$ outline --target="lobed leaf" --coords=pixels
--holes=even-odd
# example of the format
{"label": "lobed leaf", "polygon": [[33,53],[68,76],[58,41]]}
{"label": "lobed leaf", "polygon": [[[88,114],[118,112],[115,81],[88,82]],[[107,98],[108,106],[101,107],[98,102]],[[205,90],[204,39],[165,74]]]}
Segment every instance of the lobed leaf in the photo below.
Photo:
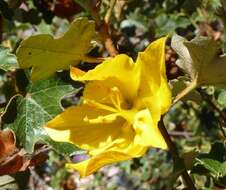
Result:
{"label": "lobed leaf", "polygon": [[179,56],[179,58],[176,63],[179,67],[183,69],[190,77],[192,81],[196,80],[197,86],[206,85],[215,85],[223,87],[226,87],[226,55],[219,55],[220,45],[218,42],[213,40],[206,37],[197,37],[190,41],[188,41],[184,38],[175,34],[172,39],[172,43],[171,44],[173,48]]}
{"label": "lobed leaf", "polygon": [[40,141],[46,143],[50,145],[57,151],[61,153],[68,154],[72,153],[76,150],[74,146],[70,144],[66,143],[62,143],[54,142],[47,134],[43,127],[44,124],[62,111],[60,103],[61,98],[66,94],[71,93],[75,91],[73,87],[64,83],[54,77],[49,79],[36,82],[35,84],[30,84],[28,87],[28,92],[26,97],[19,96],[16,100],[17,104],[17,117],[13,123],[4,125],[4,127],[10,128],[15,132],[17,139],[21,146],[23,146],[27,152],[32,153],[35,143]]}
{"label": "lobed leaf", "polygon": [[92,46],[91,42],[95,37],[95,27],[94,22],[90,21],[86,18],[79,18],[72,22],[69,29],[62,37],[55,39],[51,35],[47,34],[43,34],[32,36],[24,40],[20,45],[17,50],[17,55],[19,64],[21,68],[28,68],[32,67],[32,72],[31,77],[32,81],[35,81],[49,77],[51,75],[58,70],[69,69],[70,65],[77,65],[80,61],[85,59],[87,54],[90,50]]}

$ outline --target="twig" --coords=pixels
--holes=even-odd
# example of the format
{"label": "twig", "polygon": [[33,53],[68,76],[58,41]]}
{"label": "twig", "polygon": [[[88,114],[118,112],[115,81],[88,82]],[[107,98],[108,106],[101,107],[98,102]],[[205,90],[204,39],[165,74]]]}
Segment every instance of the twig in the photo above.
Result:
{"label": "twig", "polygon": [[223,112],[221,110],[212,100],[211,96],[206,93],[203,89],[199,88],[197,90],[205,101],[212,107],[212,109],[219,113],[220,116],[219,127],[224,137],[225,140],[226,138],[226,134],[224,130],[223,125],[226,121],[226,114]]}
{"label": "twig", "polygon": [[[113,41],[110,34],[111,32],[110,26],[109,21],[110,23],[110,18],[107,18],[108,23],[106,21],[101,19],[99,15],[99,9],[100,3],[98,0],[99,4],[98,3],[97,7],[93,8],[91,12],[91,16],[92,16],[96,23],[97,29],[99,32],[106,49],[112,58],[118,54],[118,52],[115,46],[114,45]],[[114,5],[114,2],[112,3],[113,7],[111,8],[110,6],[110,9],[113,9]],[[110,16],[112,11],[109,12]]]}
{"label": "twig", "polygon": [[104,19],[105,21],[105,23],[109,24],[110,19],[113,11],[114,5],[115,7],[116,0],[110,0],[110,3],[109,8],[106,14]]}
{"label": "twig", "polygon": [[[164,140],[165,140],[170,152],[171,153],[174,160],[174,161],[180,159],[179,155],[176,148],[167,131],[164,124],[163,120],[163,116],[162,116],[158,126],[160,131],[163,136]],[[181,173],[182,177],[186,184],[189,189],[190,190],[196,190],[196,188],[194,184],[185,167],[184,166],[184,170]]]}
{"label": "twig", "polygon": [[211,96],[206,93],[203,89],[199,88],[197,90],[205,101],[209,104],[210,104],[210,105],[214,110],[218,112],[221,118],[225,121],[226,121],[226,114],[220,110],[218,106],[216,106],[216,105],[212,100]]}
{"label": "twig", "polygon": [[173,102],[173,105],[177,102],[182,98],[188,94],[190,92],[197,87],[197,83],[195,78],[189,85],[190,86],[188,86],[178,94],[175,98]]}
{"label": "twig", "polygon": [[1,126],[2,123],[2,119],[8,110],[9,107],[12,101],[17,97],[21,96],[21,94],[17,94],[13,96],[10,98],[10,99],[2,112],[0,112],[0,129],[4,128]]}
{"label": "twig", "polygon": [[192,136],[194,134],[191,132],[187,132],[183,131],[185,132],[177,131],[170,131],[172,132],[168,132],[170,136],[176,136],[188,138]]}

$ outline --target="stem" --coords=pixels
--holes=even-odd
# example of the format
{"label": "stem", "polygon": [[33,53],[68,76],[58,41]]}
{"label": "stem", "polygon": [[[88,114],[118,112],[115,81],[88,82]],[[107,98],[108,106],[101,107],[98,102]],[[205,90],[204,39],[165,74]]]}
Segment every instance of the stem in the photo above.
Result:
{"label": "stem", "polygon": [[[163,116],[162,116],[160,121],[158,127],[164,139],[165,140],[170,152],[171,153],[174,160],[179,159],[180,159],[180,157],[177,151],[176,147],[170,137],[170,136],[167,131],[164,124],[163,120]],[[193,182],[186,169],[185,167],[184,169],[181,173],[182,177],[186,184],[189,189],[190,190],[196,190],[196,188]]]}
{"label": "stem", "polygon": [[105,20],[104,18],[105,22],[105,23],[109,24],[110,19],[113,11],[114,5],[115,7],[116,0],[111,0],[110,3],[109,8],[105,16]]}
{"label": "stem", "polygon": [[[99,32],[106,49],[112,58],[118,54],[118,52],[115,46],[114,45],[113,41],[110,34],[111,33],[111,29],[109,24],[110,18],[110,16],[108,19],[108,15],[106,21],[101,19],[99,15],[99,8],[94,8],[96,9],[92,9],[91,14],[96,23],[97,29]],[[111,16],[113,7],[114,7],[114,0],[112,0],[109,12],[108,14]]]}
{"label": "stem", "polygon": [[189,86],[188,86],[177,95],[174,100],[173,103],[174,104],[184,97],[185,96],[190,92],[197,87],[197,82],[195,78],[190,84]]}
{"label": "stem", "polygon": [[[6,106],[2,112],[0,112],[0,122],[1,120],[2,119],[4,115],[7,111],[12,101],[17,97],[22,96],[21,94],[15,94],[17,95],[13,95],[8,102]],[[0,128],[1,130],[1,126]]]}
{"label": "stem", "polygon": [[194,135],[192,134],[194,133],[188,132],[174,131],[172,131],[167,133],[171,136],[183,137],[188,138],[189,138]]}

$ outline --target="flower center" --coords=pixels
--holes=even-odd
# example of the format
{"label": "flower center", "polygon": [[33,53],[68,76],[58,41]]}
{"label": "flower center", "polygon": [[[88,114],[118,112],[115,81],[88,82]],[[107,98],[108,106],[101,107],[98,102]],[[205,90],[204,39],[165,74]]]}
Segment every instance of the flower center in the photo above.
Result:
{"label": "flower center", "polygon": [[134,122],[133,121],[134,115],[136,113],[135,110],[134,111],[132,107],[133,104],[129,102],[129,101],[125,99],[117,86],[112,86],[114,87],[109,88],[109,93],[105,99],[109,99],[108,104],[97,100],[91,99],[84,99],[83,103],[93,107],[111,112],[107,115],[102,116],[102,115],[94,119],[84,118],[84,121],[91,123],[110,123],[116,120],[117,117],[120,116],[126,120],[130,123]]}

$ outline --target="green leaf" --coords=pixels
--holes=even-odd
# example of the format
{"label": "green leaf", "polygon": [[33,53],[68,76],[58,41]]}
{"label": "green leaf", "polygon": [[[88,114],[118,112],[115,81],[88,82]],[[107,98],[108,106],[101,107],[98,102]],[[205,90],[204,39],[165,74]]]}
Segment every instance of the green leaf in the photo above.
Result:
{"label": "green leaf", "polygon": [[200,159],[197,158],[196,161],[203,166],[208,170],[209,170],[209,171],[213,177],[217,178],[222,177],[226,175],[226,162],[222,163],[216,160],[206,158]]}
{"label": "green leaf", "polygon": [[226,86],[226,55],[219,55],[220,45],[219,43],[206,37],[197,37],[190,41],[188,41],[182,37],[178,36],[179,35],[174,35],[172,39],[172,43],[171,44],[173,48],[179,56],[179,58],[176,63],[179,67],[183,69],[190,77],[192,81],[196,81],[197,86],[206,85],[215,85],[223,87]]}
{"label": "green leaf", "polygon": [[67,85],[54,77],[47,80],[42,80],[28,86],[28,92],[26,97],[19,96],[16,101],[17,103],[17,115],[15,121],[12,123],[4,126],[12,129],[15,133],[17,137],[17,141],[25,148],[27,152],[32,153],[35,143],[40,141],[46,143],[50,145],[57,151],[61,153],[68,154],[72,153],[76,150],[74,146],[70,144],[66,143],[62,143],[54,142],[47,134],[43,127],[47,121],[51,120],[55,116],[61,112],[62,112],[60,101],[65,94],[75,92],[75,89],[71,85]]}
{"label": "green leaf", "polygon": [[1,46],[0,47],[0,69],[4,70],[5,71],[11,71],[17,69],[19,67],[17,61],[16,56],[13,54],[11,54],[9,49],[5,47]]}
{"label": "green leaf", "polygon": [[96,37],[94,21],[90,21],[86,18],[78,18],[73,22],[66,33],[62,37],[55,39],[49,34],[43,34],[32,36],[22,42],[17,50],[17,55],[19,64],[21,68],[28,68],[32,67],[32,73],[31,77],[32,81],[43,79],[48,77],[56,71],[65,69],[69,69],[70,65],[76,65],[82,60],[86,60],[86,55],[91,49],[92,45],[91,41]]}
{"label": "green leaf", "polygon": [[[217,179],[220,178],[224,177],[226,174],[226,151],[224,146],[223,143],[217,142],[213,144],[210,152],[205,154],[201,154],[196,158],[196,162],[195,165],[199,167],[200,167],[200,165],[206,169],[210,174],[212,176]],[[196,171],[198,171],[197,169]]]}

